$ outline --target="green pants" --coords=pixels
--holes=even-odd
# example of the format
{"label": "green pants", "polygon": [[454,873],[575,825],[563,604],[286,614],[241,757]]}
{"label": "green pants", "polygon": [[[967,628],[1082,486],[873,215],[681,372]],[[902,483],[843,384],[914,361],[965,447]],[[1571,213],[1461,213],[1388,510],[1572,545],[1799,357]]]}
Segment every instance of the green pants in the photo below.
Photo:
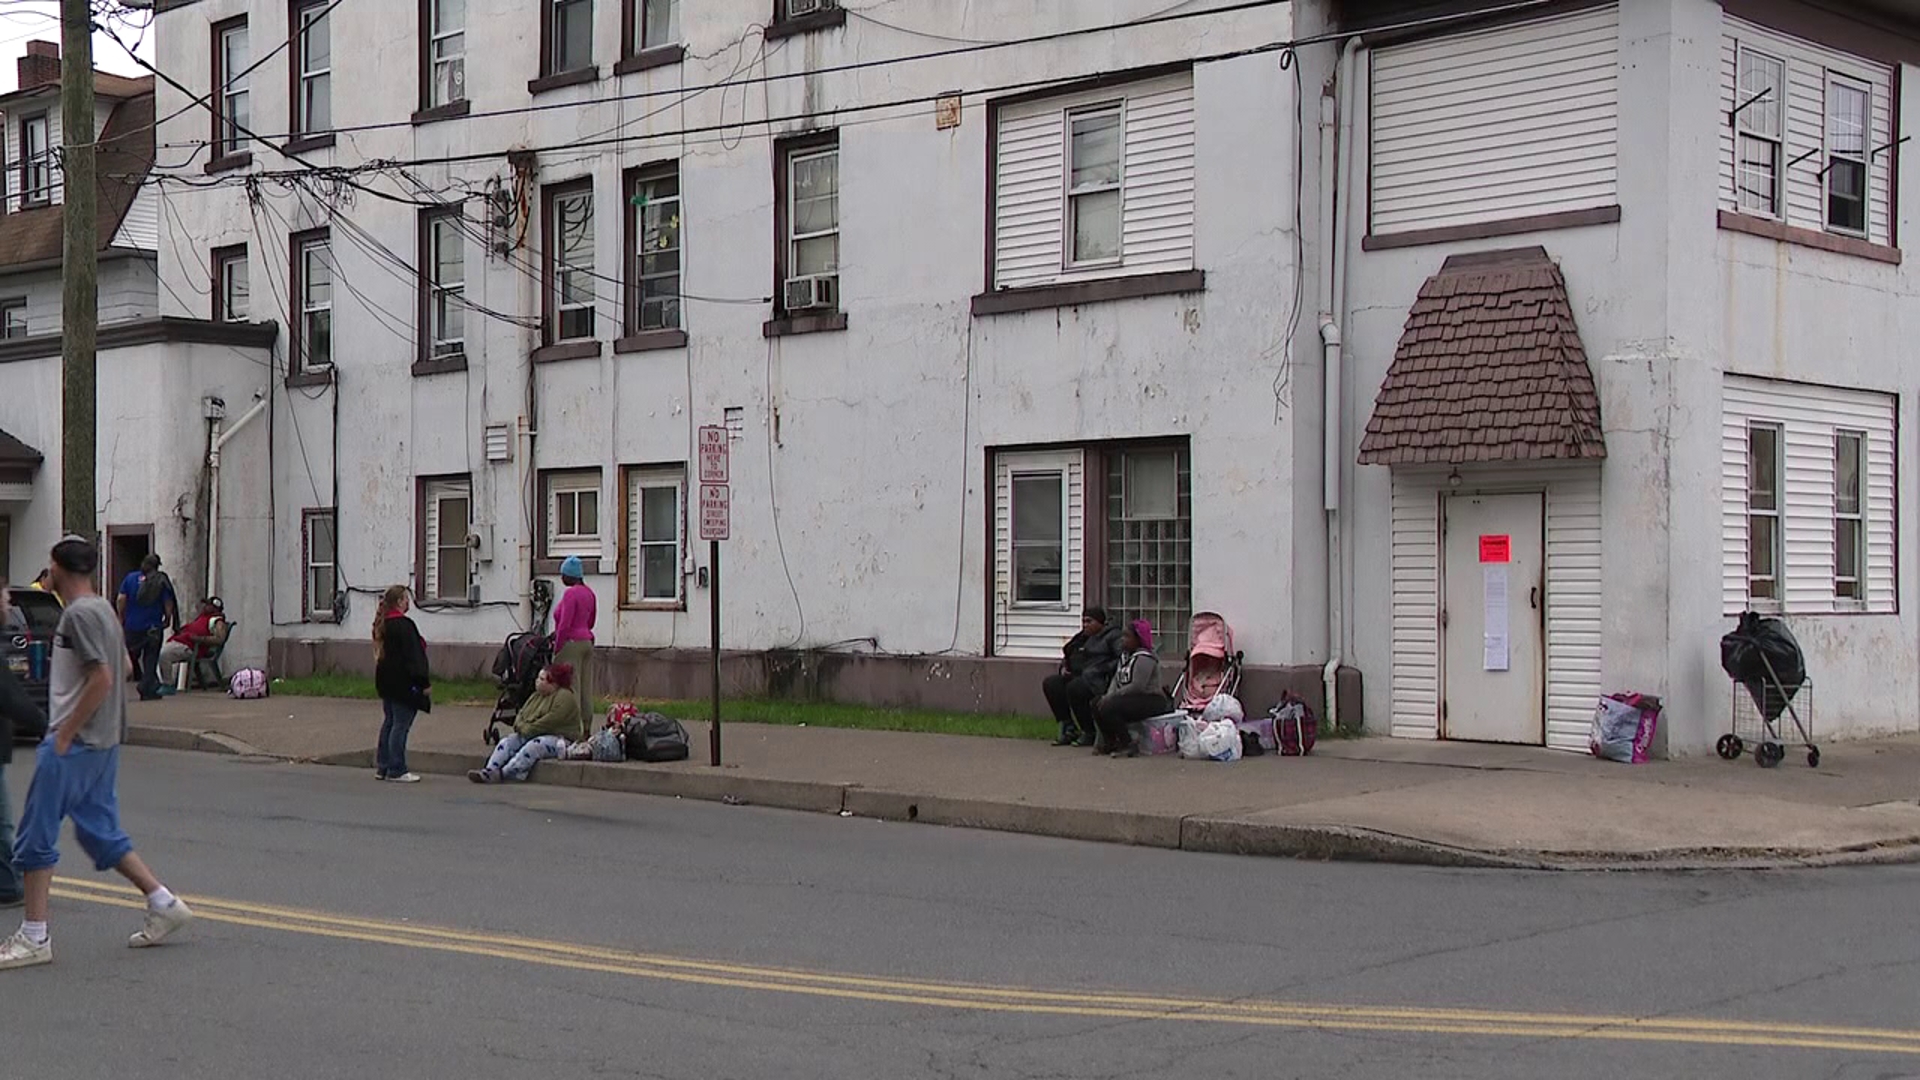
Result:
{"label": "green pants", "polygon": [[578,738],[585,739],[591,736],[593,729],[594,692],[593,688],[592,667],[593,643],[586,641],[578,640],[569,643],[558,651],[555,660],[569,664],[573,667],[573,690],[580,703],[582,723],[582,730]]}

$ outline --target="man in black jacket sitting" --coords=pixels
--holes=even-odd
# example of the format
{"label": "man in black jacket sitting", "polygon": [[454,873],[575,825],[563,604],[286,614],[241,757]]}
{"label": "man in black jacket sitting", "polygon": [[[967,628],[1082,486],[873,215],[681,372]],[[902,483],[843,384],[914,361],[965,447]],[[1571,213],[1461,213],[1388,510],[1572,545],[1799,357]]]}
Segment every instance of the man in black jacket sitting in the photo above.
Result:
{"label": "man in black jacket sitting", "polygon": [[[18,907],[24,902],[23,884],[13,865],[12,852],[14,840],[10,798],[5,781],[5,767],[11,762],[15,726],[38,728],[45,726],[45,717],[7,669],[0,667],[0,908]],[[0,626],[5,624],[8,605],[7,591],[0,586]]]}
{"label": "man in black jacket sitting", "polygon": [[1092,747],[1097,739],[1093,704],[1107,688],[1120,660],[1119,629],[1110,626],[1107,612],[1099,606],[1089,606],[1083,613],[1082,630],[1064,645],[1061,670],[1043,680],[1043,692],[1060,727],[1060,733],[1053,745]]}

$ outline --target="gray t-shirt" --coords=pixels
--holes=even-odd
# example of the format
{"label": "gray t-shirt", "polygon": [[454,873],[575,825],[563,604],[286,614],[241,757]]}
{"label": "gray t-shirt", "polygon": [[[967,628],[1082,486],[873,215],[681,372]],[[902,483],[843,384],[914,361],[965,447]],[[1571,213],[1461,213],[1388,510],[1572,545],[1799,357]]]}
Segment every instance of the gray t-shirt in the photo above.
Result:
{"label": "gray t-shirt", "polygon": [[128,657],[119,620],[112,606],[99,596],[87,596],[65,607],[56,632],[50,674],[50,720],[55,727],[67,723],[80,701],[91,669],[97,665],[107,666],[111,684],[106,699],[78,728],[76,740],[89,748],[106,749],[121,744],[125,723],[125,691],[123,682]]}

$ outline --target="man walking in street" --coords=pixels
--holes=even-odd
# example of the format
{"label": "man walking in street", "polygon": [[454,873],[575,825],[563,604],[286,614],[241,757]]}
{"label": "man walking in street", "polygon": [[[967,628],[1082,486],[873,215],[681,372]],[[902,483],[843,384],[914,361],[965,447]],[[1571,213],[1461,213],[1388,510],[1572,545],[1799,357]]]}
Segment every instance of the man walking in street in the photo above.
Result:
{"label": "man walking in street", "polygon": [[116,870],[146,895],[147,911],[143,927],[129,938],[131,948],[156,946],[189,924],[193,913],[153,875],[120,827],[116,786],[119,746],[125,734],[125,696],[118,675],[126,670],[120,627],[113,608],[93,591],[91,581],[100,560],[95,546],[79,536],[67,536],[52,549],[52,584],[66,606],[54,638],[50,691],[52,728],[37,749],[35,774],[29,788],[14,847],[14,864],[25,880],[25,918],[19,930],[0,947],[0,971],[51,963],[54,956],[47,922],[62,821],[71,820],[78,841],[98,871]]}
{"label": "man walking in street", "polygon": [[176,597],[170,578],[161,569],[161,559],[155,554],[148,554],[142,562],[141,569],[129,574],[122,582],[116,603],[117,613],[124,627],[127,653],[136,666],[141,701],[150,701],[159,699],[159,667],[161,650],[166,627],[180,625]]}

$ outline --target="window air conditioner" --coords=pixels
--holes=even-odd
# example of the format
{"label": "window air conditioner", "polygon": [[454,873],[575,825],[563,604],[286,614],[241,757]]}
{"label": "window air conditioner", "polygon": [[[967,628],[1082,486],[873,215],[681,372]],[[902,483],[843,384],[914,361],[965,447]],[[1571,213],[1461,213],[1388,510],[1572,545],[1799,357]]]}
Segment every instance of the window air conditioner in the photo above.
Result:
{"label": "window air conditioner", "polygon": [[815,275],[788,279],[785,288],[785,309],[789,312],[828,310],[838,307],[838,275]]}

